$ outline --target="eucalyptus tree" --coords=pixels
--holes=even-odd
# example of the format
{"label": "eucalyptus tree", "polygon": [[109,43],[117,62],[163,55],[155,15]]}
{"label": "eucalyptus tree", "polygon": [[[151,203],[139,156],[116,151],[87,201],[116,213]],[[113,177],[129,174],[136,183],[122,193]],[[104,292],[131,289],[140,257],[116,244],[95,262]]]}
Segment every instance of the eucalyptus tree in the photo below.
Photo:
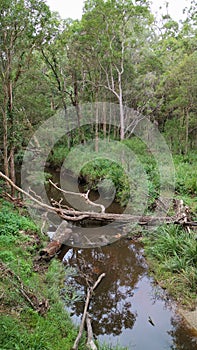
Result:
{"label": "eucalyptus tree", "polygon": [[197,39],[195,8],[194,3],[197,1],[193,1],[193,5],[188,9],[186,19],[180,23],[173,21],[169,15],[164,15],[160,30],[155,31],[155,44],[152,46],[153,52],[158,60],[161,64],[161,69],[159,73],[159,81],[155,89],[154,99],[157,106],[156,116],[163,132],[164,130],[173,150],[185,153],[187,153],[190,145],[192,146],[191,137],[196,129],[195,123],[196,103],[196,87],[197,83],[196,60],[196,37]]}
{"label": "eucalyptus tree", "polygon": [[[81,30],[81,21],[68,19],[63,21],[59,21],[59,28],[54,33],[54,37],[52,41],[42,49],[43,60],[44,64],[44,73],[49,85],[49,89],[51,89],[55,105],[55,109],[63,107],[65,112],[65,120],[67,124],[69,122],[69,118],[67,118],[67,108],[71,106],[75,107],[78,120],[78,137],[82,140],[84,137],[80,128],[81,114],[80,105],[84,100],[83,96],[85,88],[84,79],[84,62],[81,48],[79,48],[78,37]],[[71,136],[69,131],[67,137],[68,146],[70,147]],[[67,126],[69,130],[69,125],[67,125]],[[72,135],[72,136],[74,140],[74,135]]]}
{"label": "eucalyptus tree", "polygon": [[17,89],[20,89],[20,80],[26,70],[31,63],[31,56],[34,50],[42,45],[48,39],[47,23],[51,15],[49,8],[42,0],[2,0],[0,4],[0,23],[1,27],[0,36],[0,81],[2,92],[1,119],[2,126],[3,142],[4,171],[7,177],[9,174],[11,178],[15,183],[15,176],[14,157],[16,149],[16,141],[17,137],[16,132],[16,125],[20,123],[17,119],[17,111],[15,108],[15,97]]}
{"label": "eucalyptus tree", "polygon": [[165,88],[167,93],[166,100],[166,112],[169,116],[165,126],[165,130],[172,146],[174,150],[186,154],[188,153],[188,149],[197,143],[193,139],[197,129],[196,115],[197,113],[197,54],[195,52],[190,55],[185,55],[180,63],[175,67],[173,67],[169,73],[165,83]]}
{"label": "eucalyptus tree", "polygon": [[119,1],[115,0],[89,0],[85,2],[84,10],[84,14],[81,21],[82,25],[81,32],[78,41],[80,42],[87,68],[86,83],[92,85],[97,90],[106,90],[109,96],[113,96],[113,100],[118,102],[120,114],[120,137],[122,141],[125,136],[124,94],[124,87],[129,79],[132,85],[132,52],[136,52],[141,44],[142,33],[148,26],[152,19],[148,7],[148,3],[146,0],[142,1],[134,1],[123,0]]}

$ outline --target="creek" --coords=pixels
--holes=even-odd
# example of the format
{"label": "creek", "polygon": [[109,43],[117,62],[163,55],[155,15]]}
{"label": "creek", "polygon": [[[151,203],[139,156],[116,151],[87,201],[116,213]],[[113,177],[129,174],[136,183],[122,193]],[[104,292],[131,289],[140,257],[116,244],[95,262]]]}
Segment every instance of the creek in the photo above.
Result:
{"label": "creek", "polygon": [[[197,339],[194,332],[177,313],[176,306],[166,293],[155,283],[153,278],[149,274],[148,267],[143,252],[143,247],[141,243],[137,241],[129,239],[125,236],[123,227],[114,223],[109,225],[97,226],[95,233],[99,237],[103,236],[112,237],[121,237],[120,239],[112,240],[110,244],[87,248],[87,245],[83,245],[81,240],[78,245],[72,239],[67,242],[59,255],[59,259],[68,267],[75,271],[80,271],[80,274],[71,273],[67,275],[65,283],[65,290],[70,290],[71,296],[71,301],[66,306],[71,314],[73,320],[76,324],[80,323],[84,305],[84,297],[86,293],[86,287],[84,281],[84,276],[88,276],[95,281],[101,273],[107,274],[95,291],[94,295],[91,301],[89,312],[92,319],[92,325],[95,337],[101,342],[113,345],[125,346],[130,350],[195,350],[197,345]],[[77,234],[80,236],[88,236],[90,232],[94,232],[95,226],[83,226],[72,226],[73,237]],[[69,190],[73,189],[72,177],[67,176],[67,182],[63,188]],[[59,200],[58,195],[54,189],[49,189],[48,196]],[[110,209],[114,212],[120,212],[118,205],[113,203]],[[58,182],[58,174],[53,173],[53,181]],[[54,228],[51,228],[49,234],[51,236]],[[91,200],[95,200],[93,194]]]}

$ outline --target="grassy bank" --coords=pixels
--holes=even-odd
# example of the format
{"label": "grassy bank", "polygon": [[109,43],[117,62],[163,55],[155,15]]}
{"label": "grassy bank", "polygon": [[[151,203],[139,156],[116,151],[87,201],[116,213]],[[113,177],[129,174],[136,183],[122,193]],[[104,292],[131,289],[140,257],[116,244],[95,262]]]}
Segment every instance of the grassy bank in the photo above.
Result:
{"label": "grassy bank", "polygon": [[[0,235],[1,246],[0,257],[3,264],[2,272],[3,276],[0,286],[2,300],[1,301],[1,327],[2,333],[0,347],[2,349],[39,350],[50,350],[71,349],[77,332],[64,308],[59,296],[59,289],[63,283],[64,274],[62,266],[58,261],[54,260],[48,265],[40,265],[36,262],[35,257],[43,242],[38,229],[29,218],[21,215],[15,210],[11,204],[1,200],[0,205]],[[43,315],[38,312],[32,307],[23,293],[22,288],[35,306],[40,303],[44,300],[49,306],[48,310],[43,311]],[[83,344],[80,348],[83,349]]]}
{"label": "grassy bank", "polygon": [[192,309],[196,306],[197,274],[197,235],[193,232],[189,233],[181,227],[176,225],[165,225],[152,232],[149,232],[144,235],[143,240],[145,250],[145,254],[149,264],[151,272],[162,288],[167,289],[168,293],[172,296],[172,298],[182,305]]}
{"label": "grassy bank", "polygon": [[[146,212],[150,212],[154,207],[155,199],[157,199],[160,191],[160,180],[159,173],[155,159],[154,154],[151,154],[144,143],[135,136],[122,142],[115,141],[111,143],[103,140],[98,144],[98,153],[95,153],[94,145],[91,142],[84,145],[75,145],[69,150],[64,144],[57,144],[48,158],[48,163],[53,168],[69,169],[76,177],[82,178],[87,188],[97,190],[99,189],[105,192],[111,193],[113,185],[115,189],[115,200],[123,206],[128,204],[129,199],[135,197],[136,191],[136,184],[144,189],[143,184],[139,183],[139,179],[142,177],[142,173],[145,172],[147,176],[147,183],[148,191]],[[197,157],[196,152],[191,151],[186,155],[172,155],[176,174],[176,179],[175,192],[176,198],[182,198],[185,204],[189,206],[193,213],[197,212],[197,203],[195,200],[197,193],[197,181],[196,177],[197,169]],[[130,163],[130,170],[126,169]]]}
{"label": "grassy bank", "polygon": [[[78,331],[71,321],[69,314],[65,310],[63,302],[60,298],[60,289],[64,286],[65,272],[62,264],[58,261],[54,259],[48,264],[44,263],[40,264],[36,257],[40,248],[42,247],[44,238],[40,234],[39,230],[29,218],[25,214],[24,209],[16,210],[13,205],[3,200],[0,200],[0,256],[1,272],[2,276],[0,284],[1,306],[1,317],[0,326],[1,330],[0,349],[5,350],[71,350]],[[79,349],[85,349],[85,335],[80,344]],[[108,346],[98,347],[104,350],[110,350]]]}

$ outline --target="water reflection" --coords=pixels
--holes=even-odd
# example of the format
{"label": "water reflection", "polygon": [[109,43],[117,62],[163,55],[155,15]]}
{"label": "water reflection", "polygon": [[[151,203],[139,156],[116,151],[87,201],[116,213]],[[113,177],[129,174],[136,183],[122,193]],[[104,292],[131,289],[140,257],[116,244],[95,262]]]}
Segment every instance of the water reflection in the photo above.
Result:
{"label": "water reflection", "polygon": [[[195,350],[197,344],[193,334],[181,321],[175,314],[175,308],[169,305],[170,301],[164,297],[162,290],[154,285],[152,280],[147,274],[147,266],[143,254],[143,250],[140,245],[124,239],[108,246],[92,249],[88,249],[66,248],[61,257],[65,264],[76,268],[82,274],[72,278],[72,283],[78,291],[84,295],[85,293],[86,275],[92,280],[88,283],[93,283],[101,273],[105,272],[106,276],[96,290],[90,305],[90,314],[92,318],[92,324],[95,336],[102,342],[106,342],[115,345],[127,346],[129,349],[146,350],[167,350]],[[83,311],[84,301],[82,302],[76,301],[70,308],[71,313],[73,314],[76,321],[80,322],[80,318]]]}

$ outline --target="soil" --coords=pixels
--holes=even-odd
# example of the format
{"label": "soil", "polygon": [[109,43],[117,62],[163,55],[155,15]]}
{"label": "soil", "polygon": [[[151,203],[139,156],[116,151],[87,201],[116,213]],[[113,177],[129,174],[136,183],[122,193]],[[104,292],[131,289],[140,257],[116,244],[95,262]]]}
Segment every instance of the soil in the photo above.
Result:
{"label": "soil", "polygon": [[181,308],[180,307],[179,312],[181,315],[186,321],[189,325],[189,326],[193,328],[196,334],[197,334],[197,307],[195,310],[191,311],[185,310]]}

